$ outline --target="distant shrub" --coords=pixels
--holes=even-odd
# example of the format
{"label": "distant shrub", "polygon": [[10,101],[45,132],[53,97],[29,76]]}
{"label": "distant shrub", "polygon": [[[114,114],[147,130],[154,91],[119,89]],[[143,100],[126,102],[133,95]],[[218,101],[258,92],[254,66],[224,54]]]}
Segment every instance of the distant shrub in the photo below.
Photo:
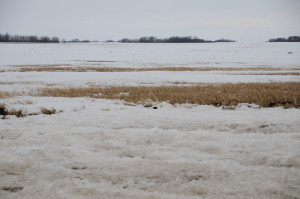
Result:
{"label": "distant shrub", "polygon": [[67,41],[65,42],[78,43],[88,43],[91,41],[87,40],[83,40],[75,39],[70,40],[72,41]]}
{"label": "distant shrub", "polygon": [[269,39],[269,42],[300,42],[300,36],[291,36],[287,38],[277,38]]}

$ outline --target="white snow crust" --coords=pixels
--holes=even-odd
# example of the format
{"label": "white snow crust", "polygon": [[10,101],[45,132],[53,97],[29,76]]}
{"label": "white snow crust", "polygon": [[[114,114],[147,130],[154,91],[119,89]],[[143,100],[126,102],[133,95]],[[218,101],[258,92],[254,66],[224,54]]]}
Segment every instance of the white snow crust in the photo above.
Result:
{"label": "white snow crust", "polygon": [[[234,43],[229,43],[169,44],[141,44],[107,43],[86,43],[80,44],[76,43],[54,44],[20,44],[0,43],[0,52],[1,55],[0,66],[13,65],[22,64],[20,65],[39,64],[77,64],[81,65],[94,64],[104,66],[122,67],[173,66],[185,66],[194,67],[204,66],[227,67],[249,67],[262,66],[285,67],[299,66],[300,60],[300,48],[299,43],[271,43],[267,42],[247,43],[242,43],[236,42]],[[292,55],[287,53],[292,51]]]}
{"label": "white snow crust", "polygon": [[[212,106],[201,106],[189,104],[171,105],[166,102],[153,103],[158,109],[146,108],[141,104],[128,104],[123,101],[85,98],[58,98],[21,96],[19,97],[0,99],[0,104],[5,104],[7,108],[22,109],[26,114],[34,113],[38,114],[19,118],[12,116],[0,121],[0,198],[120,198],[136,199],[145,198],[181,199],[206,198],[300,198],[300,118],[299,109],[261,108],[253,104],[241,104],[234,110],[226,110]],[[243,44],[237,43],[221,44],[118,44],[90,43],[92,44],[0,44],[0,69],[6,70],[17,64],[70,64],[78,67],[82,64],[113,67],[147,67],[176,66],[259,67],[263,66],[282,67],[297,67],[300,63],[300,44],[270,43]],[[104,86],[117,85],[166,85],[176,82],[204,83],[275,82],[292,81],[299,82],[299,76],[236,75],[222,71],[208,72],[128,72],[124,73],[68,72],[0,72],[0,91],[28,91],[43,87],[81,87],[95,84]],[[53,115],[41,115],[41,108],[55,108],[57,113]],[[87,60],[110,61],[116,62],[87,62]],[[15,192],[8,189],[17,187]],[[290,50],[294,54],[286,54]]]}

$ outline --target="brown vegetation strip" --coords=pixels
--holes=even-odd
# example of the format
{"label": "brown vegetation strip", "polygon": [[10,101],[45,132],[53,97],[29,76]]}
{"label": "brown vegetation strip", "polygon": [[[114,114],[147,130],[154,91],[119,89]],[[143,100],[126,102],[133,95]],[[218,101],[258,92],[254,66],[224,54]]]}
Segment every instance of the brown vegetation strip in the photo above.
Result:
{"label": "brown vegetation strip", "polygon": [[165,86],[149,87],[141,86],[137,87],[131,86],[97,87],[96,86],[87,88],[43,88],[38,91],[38,96],[61,97],[87,97],[96,98],[119,99],[135,103],[148,101],[150,99],[155,102],[159,102],[166,101],[172,104],[180,103],[178,104],[187,103],[205,105],[212,105],[219,106],[223,105],[228,106],[236,105],[240,103],[253,103],[265,107],[281,106],[290,107],[300,107],[300,82],[294,83],[254,83],[232,84],[213,84],[189,86]]}
{"label": "brown vegetation strip", "polygon": [[13,97],[17,95],[17,94],[18,93],[14,92],[0,91],[0,99]]}
{"label": "brown vegetation strip", "polygon": [[19,67],[17,71],[22,72],[132,72],[155,71],[263,71],[270,71],[293,70],[300,70],[300,68],[287,68],[265,67],[259,67],[239,68],[234,68],[226,67],[228,68],[216,67],[161,67],[152,67],[140,68],[118,67],[64,67],[70,65],[15,65],[15,67]]}
{"label": "brown vegetation strip", "polygon": [[300,72],[286,72],[270,73],[265,73],[261,72],[263,73],[245,73],[231,74],[232,75],[273,75],[271,76],[278,75],[286,75],[299,76],[300,74]]}

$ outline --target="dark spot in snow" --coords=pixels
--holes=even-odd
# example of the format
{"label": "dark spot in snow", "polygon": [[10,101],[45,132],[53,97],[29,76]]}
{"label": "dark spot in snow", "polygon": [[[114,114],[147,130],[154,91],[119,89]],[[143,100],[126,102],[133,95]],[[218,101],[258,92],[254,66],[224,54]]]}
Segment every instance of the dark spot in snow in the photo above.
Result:
{"label": "dark spot in snow", "polygon": [[84,170],[88,168],[85,166],[83,167],[71,167],[72,170]]}
{"label": "dark spot in snow", "polygon": [[276,103],[271,103],[273,102],[269,103],[269,107],[273,107],[276,106]]}
{"label": "dark spot in snow", "polygon": [[293,102],[271,102],[270,104],[269,102],[269,107],[282,106],[286,107],[291,106],[295,103]]}
{"label": "dark spot in snow", "polygon": [[19,175],[21,174],[11,172],[9,172],[5,174],[9,175]]}
{"label": "dark spot in snow", "polygon": [[265,128],[269,126],[270,125],[263,125],[259,126],[259,128]]}
{"label": "dark spot in snow", "polygon": [[220,102],[212,104],[217,107],[218,107],[222,106],[222,102]]}
{"label": "dark spot in snow", "polygon": [[13,193],[23,190],[23,187],[2,187],[1,189],[5,191],[7,191]]}
{"label": "dark spot in snow", "polygon": [[38,113],[29,113],[28,116],[31,116],[38,115]]}
{"label": "dark spot in snow", "polygon": [[0,107],[0,115],[7,115],[8,114],[5,108],[6,107]]}
{"label": "dark spot in snow", "polygon": [[159,109],[157,107],[153,107],[153,109]]}
{"label": "dark spot in snow", "polygon": [[117,61],[104,60],[86,60],[86,62],[107,62],[107,63],[111,62],[115,62]]}
{"label": "dark spot in snow", "polygon": [[205,177],[201,175],[192,175],[190,176],[184,176],[184,180],[185,179],[188,181],[194,181],[195,180],[196,181],[201,179]]}

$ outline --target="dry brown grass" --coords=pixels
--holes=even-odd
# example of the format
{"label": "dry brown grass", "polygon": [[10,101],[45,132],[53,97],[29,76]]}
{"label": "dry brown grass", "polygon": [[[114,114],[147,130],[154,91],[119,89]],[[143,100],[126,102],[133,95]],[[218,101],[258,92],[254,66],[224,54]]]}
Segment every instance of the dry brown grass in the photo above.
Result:
{"label": "dry brown grass", "polygon": [[41,108],[41,110],[42,114],[51,115],[56,113],[56,110],[54,108],[50,109],[45,108]]}
{"label": "dry brown grass", "polygon": [[276,75],[286,75],[299,76],[300,74],[300,72],[286,72],[270,73],[265,73],[261,72],[263,73],[247,73],[231,74],[232,75],[273,75],[271,76]]}
{"label": "dry brown grass", "polygon": [[25,114],[22,109],[16,110],[17,109],[12,109],[8,111],[8,115],[14,115],[19,118],[20,117],[24,117],[25,115]]}
{"label": "dry brown grass", "polygon": [[6,98],[10,98],[15,96],[18,94],[15,92],[10,92],[4,91],[0,91],[0,99]]}
{"label": "dry brown grass", "polygon": [[9,91],[11,92],[5,91],[0,91],[0,99],[8,98],[12,98],[17,96],[21,96],[25,94],[25,91]]}
{"label": "dry brown grass", "polygon": [[26,67],[18,69],[18,72],[87,72],[85,71],[84,71],[79,68],[63,67],[39,67],[33,68],[29,67]]}
{"label": "dry brown grass", "polygon": [[87,97],[96,98],[119,99],[134,103],[145,102],[149,100],[156,102],[166,101],[172,104],[180,103],[179,104],[187,103],[203,105],[228,106],[234,106],[240,103],[253,103],[265,107],[281,106],[292,107],[300,107],[300,82],[291,83],[252,83],[230,84],[215,84],[186,86],[160,86],[154,87],[138,86],[140,87],[128,86],[102,87],[95,86],[87,88],[44,88],[39,90],[38,92],[40,96],[58,97]]}
{"label": "dry brown grass", "polygon": [[[0,119],[8,119],[8,117],[6,116],[14,115],[18,118],[20,117],[31,116],[38,115],[38,113],[32,113],[26,114],[26,112],[25,111],[21,109],[17,110],[13,108],[7,108],[5,104],[0,104],[0,115],[2,115],[2,118]],[[41,108],[41,112],[42,114],[51,115],[56,113],[56,110],[54,108],[50,109],[45,108]],[[61,112],[63,111],[58,111]]]}
{"label": "dry brown grass", "polygon": [[34,102],[30,100],[18,100],[12,103],[15,104],[22,104],[23,105],[34,104]]}
{"label": "dry brown grass", "polygon": [[275,71],[288,70],[286,69],[293,70],[299,70],[299,68],[289,68],[267,67],[259,67],[239,68],[234,68],[226,67],[228,68],[216,67],[153,67],[137,68],[115,67],[80,67],[82,66],[74,67],[63,67],[66,66],[70,66],[68,65],[16,65],[16,67],[18,67],[17,71],[22,72],[134,72],[157,71]]}
{"label": "dry brown grass", "polygon": [[15,82],[6,82],[0,81],[0,85],[12,85],[17,83]]}
{"label": "dry brown grass", "polygon": [[2,115],[2,118],[0,119],[6,119],[6,116],[9,115],[14,115],[19,118],[20,117],[24,117],[25,115],[24,111],[22,109],[18,110],[14,109],[9,110],[8,107],[7,109],[5,104],[0,104],[0,115]]}

